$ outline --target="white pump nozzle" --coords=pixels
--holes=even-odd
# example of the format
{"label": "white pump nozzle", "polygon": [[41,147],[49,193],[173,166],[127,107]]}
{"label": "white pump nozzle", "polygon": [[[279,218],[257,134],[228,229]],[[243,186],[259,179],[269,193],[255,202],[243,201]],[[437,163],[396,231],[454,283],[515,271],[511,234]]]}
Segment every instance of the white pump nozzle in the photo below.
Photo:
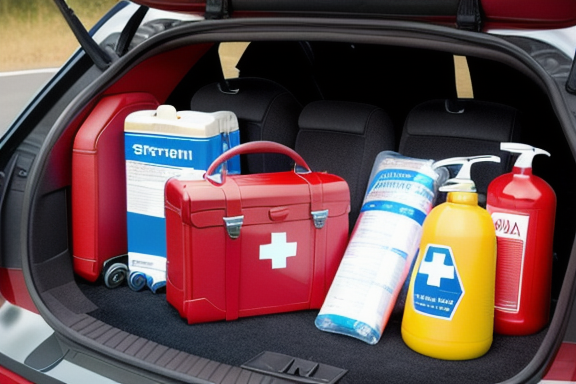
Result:
{"label": "white pump nozzle", "polygon": [[515,153],[519,153],[520,155],[516,161],[514,166],[521,168],[531,168],[532,166],[533,157],[537,155],[542,154],[550,156],[550,153],[544,150],[525,144],[519,143],[508,142],[504,143],[501,143],[500,149],[506,151]]}
{"label": "white pump nozzle", "polygon": [[444,167],[452,165],[462,165],[456,177],[448,180],[439,188],[440,191],[445,192],[476,192],[476,187],[470,175],[470,171],[472,164],[479,162],[487,162],[487,161],[499,163],[500,159],[498,156],[486,155],[481,156],[465,157],[460,157],[450,158],[438,161],[433,164],[434,169],[441,167]]}

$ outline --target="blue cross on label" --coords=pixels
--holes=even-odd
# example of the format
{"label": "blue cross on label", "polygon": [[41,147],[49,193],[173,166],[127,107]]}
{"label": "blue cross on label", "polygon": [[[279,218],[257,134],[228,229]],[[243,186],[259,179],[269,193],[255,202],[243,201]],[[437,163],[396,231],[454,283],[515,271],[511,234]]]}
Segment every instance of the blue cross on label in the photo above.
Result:
{"label": "blue cross on label", "polygon": [[416,277],[415,276],[413,295],[414,309],[421,314],[444,319],[451,320],[464,293],[464,291],[451,248],[440,245],[429,244],[426,249]]}
{"label": "blue cross on label", "polygon": [[268,259],[272,260],[272,269],[285,268],[287,267],[287,258],[290,257],[296,256],[297,246],[296,242],[287,243],[285,232],[281,233],[271,233],[271,244],[260,245],[259,259],[264,260]]}

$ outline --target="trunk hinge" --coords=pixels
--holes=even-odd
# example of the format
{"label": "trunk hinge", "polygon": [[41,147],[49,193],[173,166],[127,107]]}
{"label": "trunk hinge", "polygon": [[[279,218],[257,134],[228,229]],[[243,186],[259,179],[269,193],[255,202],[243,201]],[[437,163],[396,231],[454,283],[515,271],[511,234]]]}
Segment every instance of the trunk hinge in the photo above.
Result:
{"label": "trunk hinge", "polygon": [[73,11],[64,0],[54,0],[55,3],[64,17],[78,41],[86,53],[92,60],[96,66],[102,70],[104,70],[111,64],[112,60],[108,54],[103,50],[100,47],[93,39]]}
{"label": "trunk hinge", "polygon": [[481,30],[482,18],[481,6],[479,0],[460,0],[458,6],[456,21],[457,26],[459,29],[477,32]]}
{"label": "trunk hinge", "polygon": [[224,19],[229,17],[231,12],[230,7],[230,0],[206,0],[206,8],[205,17],[207,20]]}
{"label": "trunk hinge", "polygon": [[576,56],[573,61],[572,65],[565,87],[567,92],[571,94],[576,94]]}
{"label": "trunk hinge", "polygon": [[116,54],[121,57],[128,52],[130,43],[131,43],[140,25],[149,9],[149,7],[145,6],[140,6],[138,10],[134,13],[123,30],[118,40],[116,47]]}

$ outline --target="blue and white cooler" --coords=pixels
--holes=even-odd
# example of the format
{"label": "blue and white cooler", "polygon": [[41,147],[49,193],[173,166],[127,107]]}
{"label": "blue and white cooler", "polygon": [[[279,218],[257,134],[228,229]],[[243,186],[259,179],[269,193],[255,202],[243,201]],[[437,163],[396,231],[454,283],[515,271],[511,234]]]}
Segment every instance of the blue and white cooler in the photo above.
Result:
{"label": "blue and white cooler", "polygon": [[[157,110],[145,110],[135,112],[127,116],[124,126],[127,191],[127,220],[129,283],[130,288],[137,291],[143,289],[146,285],[154,292],[166,285],[166,242],[164,208],[164,187],[167,180],[173,177],[183,177],[189,180],[202,178],[205,171],[215,158],[228,149],[239,144],[238,120],[233,112],[223,111],[208,113],[192,111],[178,111],[170,105],[160,105]],[[232,174],[240,174],[240,159],[236,157],[227,162],[227,173]]]}

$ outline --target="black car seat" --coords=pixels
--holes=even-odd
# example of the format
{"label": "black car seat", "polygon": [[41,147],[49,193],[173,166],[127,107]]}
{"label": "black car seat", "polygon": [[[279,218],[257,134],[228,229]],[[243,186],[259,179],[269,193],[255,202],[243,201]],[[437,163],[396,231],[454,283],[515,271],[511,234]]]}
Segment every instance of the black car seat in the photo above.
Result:
{"label": "black car seat", "polygon": [[[212,112],[220,110],[232,111],[236,114],[239,123],[240,139],[241,143],[258,140],[269,140],[294,148],[298,126],[298,119],[302,106],[289,91],[280,85],[270,80],[259,78],[237,78],[209,84],[203,87],[194,94],[191,101],[191,109],[204,112]],[[241,156],[241,163],[242,173],[255,173],[285,171],[291,169],[291,161],[288,157],[277,154],[250,154]]]}
{"label": "black car seat", "polygon": [[308,42],[292,41],[254,41],[249,44],[236,66],[239,72],[239,77],[258,77],[272,80],[290,90],[303,105],[315,100],[325,99],[317,83],[314,72],[314,54]]}
{"label": "black car seat", "polygon": [[500,150],[500,142],[518,141],[521,129],[520,114],[518,110],[509,106],[491,102],[468,99],[439,99],[425,102],[418,105],[410,111],[406,119],[399,146],[399,152],[408,156],[438,160],[451,157],[483,155],[495,155],[501,158],[500,164],[488,162],[474,165],[471,170],[471,175],[477,187],[480,205],[485,206],[486,192],[489,184],[496,176],[511,171],[511,154]]}
{"label": "black car seat", "polygon": [[369,176],[375,159],[378,153],[385,150],[393,150],[395,143],[394,129],[387,113],[381,108],[366,104],[341,101],[329,101],[324,100],[312,102],[304,107],[299,119],[299,130],[296,140],[295,150],[305,159],[313,171],[326,171],[344,178],[349,184],[351,198],[350,229],[352,229],[359,213],[368,183]]}

